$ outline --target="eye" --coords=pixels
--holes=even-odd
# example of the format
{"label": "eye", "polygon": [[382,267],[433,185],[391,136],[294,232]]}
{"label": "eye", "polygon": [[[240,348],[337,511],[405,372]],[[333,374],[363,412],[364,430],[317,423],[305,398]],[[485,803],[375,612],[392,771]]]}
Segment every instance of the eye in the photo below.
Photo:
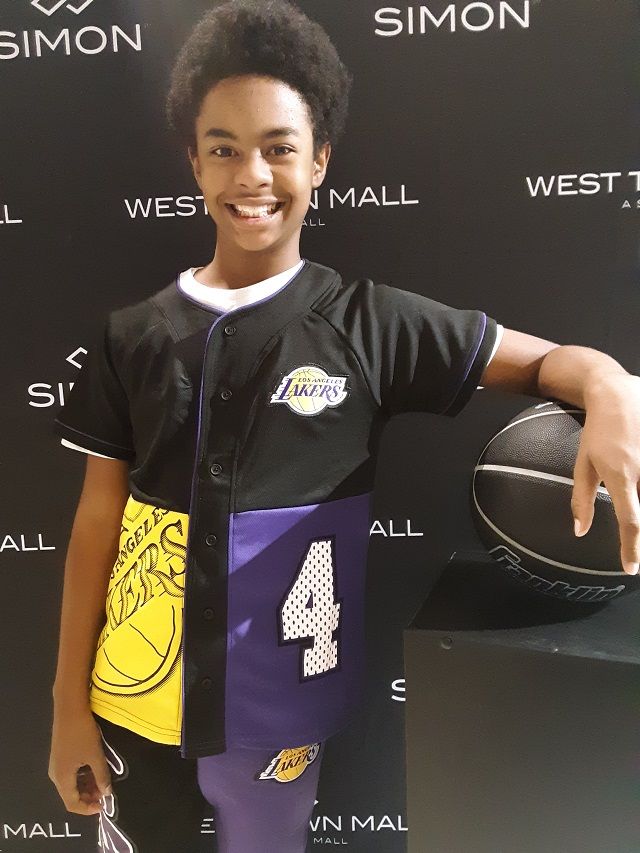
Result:
{"label": "eye", "polygon": [[[217,157],[221,159],[227,159],[227,155],[218,152],[230,152],[234,151],[229,147],[227,146],[222,146],[211,150],[209,153],[213,154]],[[274,146],[271,150],[275,152],[282,152],[279,156],[284,156],[290,153],[294,153],[293,149],[285,145],[280,145],[278,146]]]}
{"label": "eye", "polygon": [[222,157],[224,155],[218,155],[217,152],[222,151],[229,151],[233,150],[229,147],[227,146],[225,147],[221,147],[211,150],[211,152],[209,153],[216,154],[216,156]]}

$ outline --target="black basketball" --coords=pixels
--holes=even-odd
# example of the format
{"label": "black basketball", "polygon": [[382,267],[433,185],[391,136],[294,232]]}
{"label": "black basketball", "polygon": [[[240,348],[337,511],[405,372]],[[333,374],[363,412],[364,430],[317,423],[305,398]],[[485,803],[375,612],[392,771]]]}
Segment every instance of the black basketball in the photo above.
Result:
{"label": "black basketball", "polygon": [[497,564],[532,590],[561,599],[589,603],[605,601],[640,588],[640,575],[625,574],[621,563],[619,526],[612,501],[604,485],[598,487],[593,521],[587,535],[575,537],[571,504],[574,468],[585,417],[584,410],[559,402],[544,402],[524,410],[511,419],[485,446],[474,470],[471,486],[471,512],[479,537]]}

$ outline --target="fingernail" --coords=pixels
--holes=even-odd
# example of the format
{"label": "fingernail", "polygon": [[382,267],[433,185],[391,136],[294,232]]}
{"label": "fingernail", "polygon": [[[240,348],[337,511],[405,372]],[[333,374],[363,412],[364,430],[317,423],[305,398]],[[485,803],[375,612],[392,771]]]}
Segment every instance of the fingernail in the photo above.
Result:
{"label": "fingernail", "polygon": [[628,573],[635,575],[638,574],[639,568],[639,564],[637,563],[629,563],[627,566]]}
{"label": "fingernail", "polygon": [[574,526],[575,536],[579,536],[583,535],[583,532],[585,532],[579,519],[575,518],[577,519],[574,519]]}

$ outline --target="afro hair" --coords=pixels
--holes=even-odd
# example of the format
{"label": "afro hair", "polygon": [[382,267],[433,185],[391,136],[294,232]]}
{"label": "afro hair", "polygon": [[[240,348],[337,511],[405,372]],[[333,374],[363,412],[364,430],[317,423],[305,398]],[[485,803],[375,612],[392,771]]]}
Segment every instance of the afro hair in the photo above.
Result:
{"label": "afro hair", "polygon": [[181,144],[196,150],[195,123],[203,98],[216,83],[228,77],[250,74],[265,75],[282,81],[298,92],[307,104],[312,125],[314,157],[327,140],[334,147],[344,131],[352,76],[340,59],[326,31],[288,0],[225,0],[214,4],[197,23],[180,49],[172,71],[166,103],[166,116],[170,127],[177,135]]}

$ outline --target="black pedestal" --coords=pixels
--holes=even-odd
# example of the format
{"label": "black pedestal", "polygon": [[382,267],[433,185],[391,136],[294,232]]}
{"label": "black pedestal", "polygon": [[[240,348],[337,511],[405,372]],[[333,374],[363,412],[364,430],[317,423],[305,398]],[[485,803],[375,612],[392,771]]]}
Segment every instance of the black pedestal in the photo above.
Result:
{"label": "black pedestal", "polygon": [[487,554],[454,552],[422,609],[405,633],[407,787],[409,853],[640,853],[640,592],[599,606],[567,603],[535,595],[500,570]]}

